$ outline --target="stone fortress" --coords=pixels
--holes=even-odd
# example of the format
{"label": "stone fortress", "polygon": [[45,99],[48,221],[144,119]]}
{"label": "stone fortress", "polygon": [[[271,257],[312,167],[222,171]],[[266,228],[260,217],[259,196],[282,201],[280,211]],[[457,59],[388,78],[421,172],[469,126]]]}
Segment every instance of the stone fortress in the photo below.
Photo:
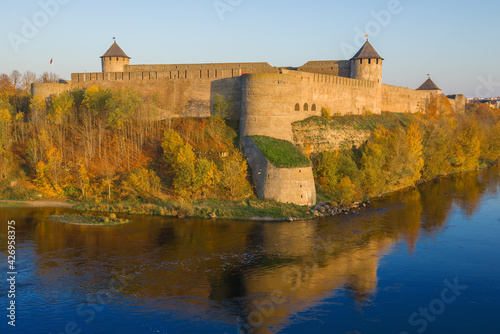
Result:
{"label": "stone fortress", "polygon": [[[70,81],[62,81],[56,84],[40,83],[32,84],[32,94],[47,98],[52,95],[77,88],[87,88],[94,85],[110,89],[133,88],[146,97],[153,97],[160,102],[158,118],[164,119],[176,117],[207,117],[211,115],[217,94],[231,100],[240,123],[240,134],[243,149],[247,157],[258,197],[302,205],[314,205],[316,201],[316,191],[312,168],[281,168],[270,163],[254,143],[251,137],[259,135],[293,142],[292,123],[314,116],[321,116],[321,108],[327,108],[333,113],[342,115],[389,112],[413,113],[425,110],[433,100],[442,94],[441,90],[430,78],[417,90],[382,84],[383,60],[368,40],[351,60],[329,61],[311,61],[298,68],[273,67],[267,63],[246,63],[130,65],[130,58],[115,42],[101,58],[103,72],[93,73],[73,73]],[[465,97],[461,95],[449,96],[450,105],[458,112],[465,111]]]}

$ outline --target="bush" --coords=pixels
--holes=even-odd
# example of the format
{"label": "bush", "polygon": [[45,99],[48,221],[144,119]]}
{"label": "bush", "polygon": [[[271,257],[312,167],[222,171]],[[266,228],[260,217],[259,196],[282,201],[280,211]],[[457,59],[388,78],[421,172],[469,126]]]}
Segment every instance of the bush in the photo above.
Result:
{"label": "bush", "polygon": [[325,107],[322,107],[321,112],[321,116],[326,119],[331,121],[332,117],[331,113],[329,109]]}

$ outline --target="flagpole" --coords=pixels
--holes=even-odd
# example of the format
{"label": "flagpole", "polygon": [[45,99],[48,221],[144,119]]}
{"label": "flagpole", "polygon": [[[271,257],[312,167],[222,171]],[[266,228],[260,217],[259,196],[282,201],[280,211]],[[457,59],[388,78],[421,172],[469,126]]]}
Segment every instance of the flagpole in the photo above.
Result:
{"label": "flagpole", "polygon": [[53,58],[52,56],[51,61],[52,73],[54,73],[54,66],[53,62]]}

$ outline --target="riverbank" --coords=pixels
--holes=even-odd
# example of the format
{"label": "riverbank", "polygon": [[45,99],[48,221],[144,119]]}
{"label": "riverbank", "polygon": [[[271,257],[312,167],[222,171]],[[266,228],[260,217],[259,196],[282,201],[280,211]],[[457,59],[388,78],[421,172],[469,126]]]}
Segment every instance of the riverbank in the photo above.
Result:
{"label": "riverbank", "polygon": [[[0,208],[16,207],[54,208],[71,209],[82,212],[90,212],[112,214],[148,215],[183,219],[192,218],[215,219],[277,222],[282,221],[301,221],[324,217],[349,214],[359,212],[368,207],[373,199],[392,194],[406,191],[409,187],[405,187],[396,191],[392,191],[369,198],[362,202],[357,202],[341,205],[324,199],[315,206],[309,207],[264,200],[253,197],[245,200],[236,201],[220,200],[200,200],[191,202],[180,200],[159,201],[155,203],[134,203],[130,202],[104,203],[79,202],[63,200],[0,200]],[[452,176],[461,173],[452,173],[429,181]],[[482,169],[477,169],[465,173],[472,173]],[[489,166],[483,169],[493,168]]]}
{"label": "riverbank", "polygon": [[0,200],[0,208],[11,207],[25,207],[48,208],[61,208],[70,209],[74,208],[78,204],[74,202],[65,200]]}
{"label": "riverbank", "polygon": [[196,218],[219,219],[275,221],[306,219],[312,217],[307,212],[309,208],[300,206],[270,201],[261,200],[256,198],[252,198],[239,201],[215,200],[202,200],[189,202],[180,200],[160,201],[153,203],[130,202],[104,203],[78,202],[62,200],[0,200],[0,208],[11,207],[61,208],[68,209],[72,209],[84,212],[97,212],[127,214],[163,216],[167,217],[186,218],[192,217]]}

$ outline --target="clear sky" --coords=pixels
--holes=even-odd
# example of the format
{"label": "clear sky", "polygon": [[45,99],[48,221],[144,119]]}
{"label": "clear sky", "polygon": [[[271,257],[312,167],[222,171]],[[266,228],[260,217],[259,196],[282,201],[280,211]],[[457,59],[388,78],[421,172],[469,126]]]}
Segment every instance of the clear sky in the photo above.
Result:
{"label": "clear sky", "polygon": [[310,60],[331,60],[350,59],[363,43],[363,34],[369,34],[371,43],[385,60],[383,83],[413,88],[417,88],[430,75],[446,94],[462,93],[468,96],[500,96],[500,25],[499,20],[500,2],[496,0],[455,1],[425,0],[377,0],[373,1],[293,0],[147,0],[139,1],[117,0],[24,0],[20,1],[3,1],[0,17],[0,73],[9,73],[13,70],[38,72],[51,71],[50,59],[54,58],[54,72],[70,80],[70,74],[76,72],[97,72],[101,70],[100,57],[112,43],[112,38],[116,36],[118,43],[131,58],[131,64],[143,64],[265,61],[274,66],[299,66]]}

